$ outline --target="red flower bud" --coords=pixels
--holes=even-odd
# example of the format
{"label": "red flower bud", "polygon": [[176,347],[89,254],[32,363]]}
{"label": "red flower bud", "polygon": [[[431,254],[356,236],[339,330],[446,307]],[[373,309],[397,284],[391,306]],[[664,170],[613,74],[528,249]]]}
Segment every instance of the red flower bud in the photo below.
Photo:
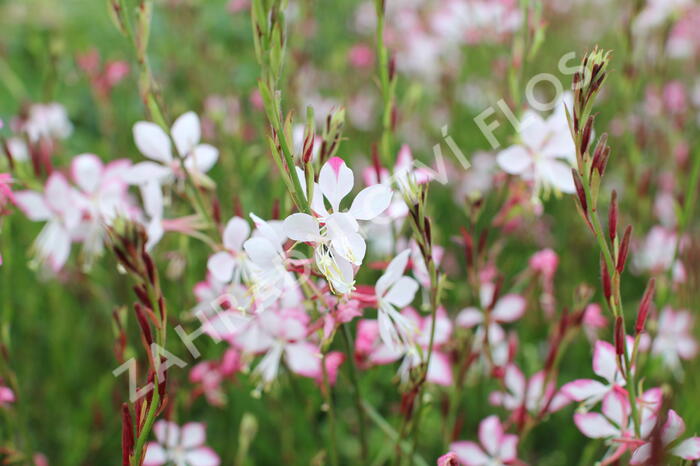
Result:
{"label": "red flower bud", "polygon": [[134,441],[134,436],[133,425],[131,415],[127,404],[123,403],[121,408],[122,420],[122,466],[129,466],[130,462],[130,457],[133,453]]}
{"label": "red flower bud", "polygon": [[609,273],[605,260],[601,256],[601,272],[603,291],[606,300],[609,304],[611,298],[612,292],[611,285],[611,281]]}
{"label": "red flower bud", "polygon": [[616,353],[619,356],[624,356],[625,352],[625,344],[624,329],[622,319],[622,317],[618,316],[615,321],[614,338]]}
{"label": "red flower bud", "polygon": [[614,240],[617,234],[618,209],[617,202],[617,194],[614,189],[611,194],[611,200],[609,214],[609,221],[608,225],[609,229],[609,236],[611,241],[615,241]]}
{"label": "red flower bud", "polygon": [[471,236],[463,226],[461,230],[465,251],[465,257],[467,268],[471,267],[473,262],[473,241]]}
{"label": "red flower bud", "polygon": [[641,333],[644,329],[646,320],[651,306],[651,302],[654,294],[655,288],[655,279],[651,278],[649,282],[639,306],[637,318],[635,328],[637,334]]}
{"label": "red flower bud", "polygon": [[625,230],[618,254],[616,268],[618,273],[622,273],[627,259],[629,248],[629,244],[631,239],[632,227],[633,226],[629,225]]}
{"label": "red flower bud", "polygon": [[580,205],[583,211],[586,216],[588,213],[588,208],[585,193],[581,179],[579,174],[576,170],[572,168],[572,174],[575,185],[577,197],[578,197]]}
{"label": "red flower bud", "polygon": [[147,319],[144,308],[140,303],[135,303],[134,307],[138,323],[141,329],[148,351],[150,351],[150,348],[153,342],[153,338],[150,326]]}

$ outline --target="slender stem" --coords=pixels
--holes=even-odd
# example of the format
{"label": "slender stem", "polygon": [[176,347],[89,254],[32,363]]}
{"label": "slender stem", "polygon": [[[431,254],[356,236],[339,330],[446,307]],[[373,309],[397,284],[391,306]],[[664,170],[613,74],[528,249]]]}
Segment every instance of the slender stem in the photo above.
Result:
{"label": "slender stem", "polygon": [[359,434],[361,446],[361,459],[366,462],[368,455],[368,446],[365,425],[366,421],[365,412],[362,407],[362,399],[356,365],[353,352],[352,337],[347,323],[342,325],[342,335],[346,353],[349,363],[350,380],[353,387],[353,395],[357,412],[359,428]]}
{"label": "slender stem", "polygon": [[[363,408],[373,422],[393,441],[397,443],[402,451],[408,454],[411,447],[401,440],[399,435],[383,417],[367,402],[363,400],[362,405]],[[420,466],[428,466],[428,463],[419,454],[413,454],[412,458],[414,463]]]}
{"label": "slender stem", "polygon": [[326,359],[327,353],[324,351],[321,363],[322,367],[323,383],[324,386],[322,391],[324,396],[329,415],[330,425],[330,439],[331,463],[336,466],[339,466],[339,460],[337,446],[337,436],[336,417],[332,397],[332,389],[329,382],[328,373],[326,366]]}

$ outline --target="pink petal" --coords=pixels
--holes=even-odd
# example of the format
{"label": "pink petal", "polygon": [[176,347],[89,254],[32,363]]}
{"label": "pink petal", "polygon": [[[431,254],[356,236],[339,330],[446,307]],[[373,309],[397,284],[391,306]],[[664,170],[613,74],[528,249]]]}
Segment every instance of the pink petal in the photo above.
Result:
{"label": "pink petal", "polygon": [[473,307],[463,309],[457,316],[456,321],[457,325],[462,327],[469,328],[473,327],[479,324],[483,321],[483,315],[481,311]]}
{"label": "pink petal", "polygon": [[431,356],[430,364],[428,368],[427,379],[429,382],[444,386],[448,386],[452,385],[453,379],[452,368],[448,357],[443,353],[436,351],[434,351]]}
{"label": "pink petal", "polygon": [[525,391],[527,382],[525,377],[519,368],[515,364],[510,364],[505,368],[504,380],[505,384],[508,389],[517,399],[522,400],[525,398]]}
{"label": "pink petal", "polygon": [[603,398],[602,409],[602,413],[611,421],[622,428],[626,428],[630,408],[628,399],[623,389],[616,388],[611,391]]}
{"label": "pink petal", "polygon": [[512,322],[520,318],[524,313],[526,305],[526,301],[522,296],[515,294],[508,294],[498,300],[492,312],[492,317],[499,322]]}
{"label": "pink petal", "polygon": [[602,415],[598,413],[576,413],[574,416],[574,422],[581,432],[586,436],[590,438],[607,438],[616,436],[620,434],[619,430],[610,424],[610,422]]}
{"label": "pink petal", "polygon": [[664,444],[668,444],[675,440],[681,436],[685,430],[685,424],[683,420],[674,410],[670,409],[668,413],[667,419],[662,429],[662,438]]}
{"label": "pink petal", "polygon": [[153,427],[153,432],[160,443],[168,448],[173,448],[179,446],[180,434],[180,429],[178,425],[172,422],[164,420],[160,420],[155,423]]}
{"label": "pink petal", "polygon": [[516,435],[508,434],[509,435],[504,435],[501,441],[499,458],[505,462],[510,462],[516,460],[517,456],[517,448],[518,438]]}
{"label": "pink petal", "polygon": [[455,452],[461,464],[468,466],[484,466],[489,463],[490,459],[481,449],[476,443],[469,441],[461,441],[459,442],[455,442],[450,445],[450,450]]}
{"label": "pink petal", "polygon": [[561,387],[561,391],[575,401],[582,401],[596,397],[601,396],[607,392],[608,388],[600,382],[590,379],[580,379],[568,383]]}

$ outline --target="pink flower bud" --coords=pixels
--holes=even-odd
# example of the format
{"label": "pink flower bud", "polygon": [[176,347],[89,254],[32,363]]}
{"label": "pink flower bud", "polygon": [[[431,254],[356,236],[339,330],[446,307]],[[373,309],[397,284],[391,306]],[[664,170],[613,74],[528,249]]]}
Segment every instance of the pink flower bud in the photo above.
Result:
{"label": "pink flower bud", "polygon": [[648,315],[655,289],[655,279],[651,278],[649,282],[639,306],[637,318],[635,328],[637,334],[643,332],[645,325],[646,320]]}

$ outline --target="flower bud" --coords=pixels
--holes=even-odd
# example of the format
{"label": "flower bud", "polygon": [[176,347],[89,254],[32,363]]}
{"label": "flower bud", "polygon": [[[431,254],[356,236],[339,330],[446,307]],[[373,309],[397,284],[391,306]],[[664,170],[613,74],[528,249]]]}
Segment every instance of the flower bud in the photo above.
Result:
{"label": "flower bud", "polygon": [[622,319],[622,317],[618,316],[615,321],[614,336],[614,340],[616,352],[617,356],[624,356],[625,352],[625,346],[624,329]]}
{"label": "flower bud", "polygon": [[629,249],[629,245],[631,238],[632,226],[629,224],[625,231],[620,247],[617,260],[616,269],[618,273],[622,273],[627,259]]}
{"label": "flower bud", "polygon": [[134,441],[134,435],[132,418],[127,403],[123,403],[121,408],[122,420],[122,466],[129,466],[130,462],[130,458],[133,453]]}
{"label": "flower bud", "polygon": [[609,304],[612,294],[611,281],[608,269],[605,261],[602,256],[600,261],[601,265],[601,272],[603,291],[606,300]]}
{"label": "flower bud", "polygon": [[635,328],[636,333],[639,334],[644,330],[646,320],[651,306],[651,302],[654,294],[655,288],[655,279],[651,278],[649,282],[639,306],[637,318]]}
{"label": "flower bud", "polygon": [[617,201],[617,194],[614,189],[611,194],[611,198],[609,214],[609,220],[608,224],[609,230],[609,237],[611,241],[615,240],[617,233],[618,210]]}
{"label": "flower bud", "polygon": [[575,185],[576,193],[581,207],[583,212],[587,216],[588,214],[588,209],[585,192],[579,173],[574,169],[572,167],[572,174]]}

